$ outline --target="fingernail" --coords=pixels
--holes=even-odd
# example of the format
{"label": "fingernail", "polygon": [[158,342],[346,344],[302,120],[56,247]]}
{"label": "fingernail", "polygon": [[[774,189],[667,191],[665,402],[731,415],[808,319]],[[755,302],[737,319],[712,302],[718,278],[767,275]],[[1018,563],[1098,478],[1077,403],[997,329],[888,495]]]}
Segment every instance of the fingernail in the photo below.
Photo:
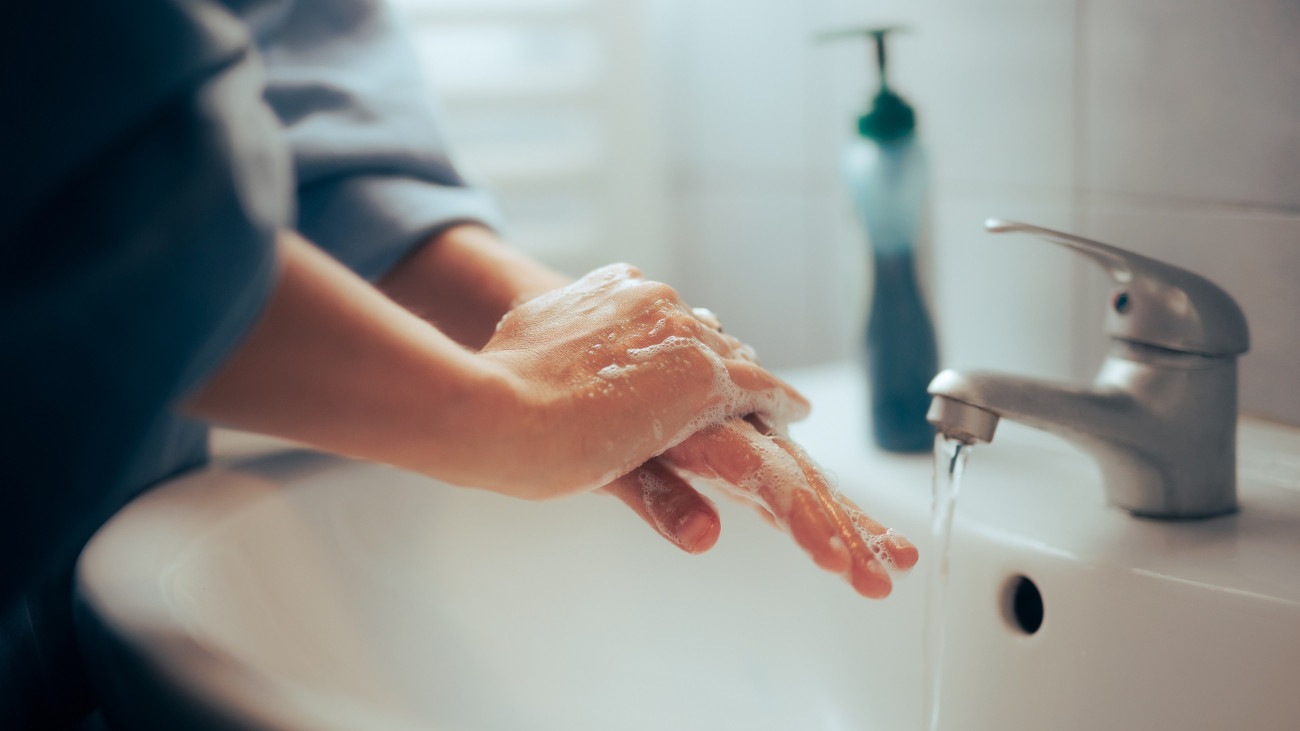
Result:
{"label": "fingernail", "polygon": [[694,511],[681,520],[676,536],[679,545],[689,552],[695,553],[702,542],[711,529],[714,519],[710,514],[704,511]]}

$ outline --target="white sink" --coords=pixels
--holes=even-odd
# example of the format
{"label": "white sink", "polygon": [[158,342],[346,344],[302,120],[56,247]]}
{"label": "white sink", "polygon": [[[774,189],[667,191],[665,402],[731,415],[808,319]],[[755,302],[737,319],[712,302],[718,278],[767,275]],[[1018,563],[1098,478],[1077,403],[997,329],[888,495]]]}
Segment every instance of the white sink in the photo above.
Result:
{"label": "white sink", "polygon": [[[79,629],[85,657],[106,712],[126,729],[545,731],[660,729],[826,730],[922,728],[922,613],[928,542],[930,458],[887,456],[867,447],[856,369],[844,366],[788,374],[814,403],[814,417],[794,432],[868,512],[918,543],[922,564],[881,603],[860,598],[836,578],[818,572],[794,545],[750,512],[721,500],[724,533],[716,549],[701,557],[686,556],[656,536],[618,502],[597,495],[543,505],[449,487],[403,472],[231,436],[214,466],[144,495],[117,515],[85,549],[78,572]],[[1154,523],[1108,509],[1091,459],[1048,437],[1004,423],[995,442],[971,455],[953,538],[943,719],[947,729],[1300,729],[1300,452],[1297,432],[1243,421],[1241,514],[1199,523]],[[1042,628],[1026,635],[1008,597],[1017,576],[1027,576],[1042,594]]]}

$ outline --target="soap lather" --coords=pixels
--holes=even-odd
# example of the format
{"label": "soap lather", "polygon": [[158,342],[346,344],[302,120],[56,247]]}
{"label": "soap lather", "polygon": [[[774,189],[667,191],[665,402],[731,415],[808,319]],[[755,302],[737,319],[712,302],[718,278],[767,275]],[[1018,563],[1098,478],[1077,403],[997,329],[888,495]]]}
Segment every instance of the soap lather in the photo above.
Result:
{"label": "soap lather", "polygon": [[924,149],[917,139],[915,110],[889,87],[887,75],[886,37],[898,28],[880,27],[824,33],[819,39],[866,38],[873,42],[880,81],[869,110],[858,119],[857,134],[842,153],[841,172],[856,211],[870,242],[874,267],[874,283],[865,333],[865,346],[872,429],[876,444],[887,451],[904,452],[928,451],[933,447],[934,429],[925,419],[930,400],[925,388],[937,371],[937,347],[933,325],[924,303],[915,275],[915,245],[922,230],[928,194],[928,166]]}

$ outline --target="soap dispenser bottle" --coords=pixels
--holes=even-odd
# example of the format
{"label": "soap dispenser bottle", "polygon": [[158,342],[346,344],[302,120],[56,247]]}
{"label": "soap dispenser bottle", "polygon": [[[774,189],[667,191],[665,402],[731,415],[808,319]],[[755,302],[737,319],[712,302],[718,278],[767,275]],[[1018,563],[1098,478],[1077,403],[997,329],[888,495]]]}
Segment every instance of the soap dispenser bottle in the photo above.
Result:
{"label": "soap dispenser bottle", "polygon": [[926,388],[937,371],[937,349],[934,330],[917,283],[915,271],[915,248],[927,212],[928,168],[925,153],[917,139],[914,109],[889,87],[886,71],[886,37],[896,28],[870,28],[825,34],[824,39],[863,37],[872,40],[880,80],[869,110],[858,119],[857,134],[842,154],[841,171],[858,217],[869,239],[874,266],[874,284],[866,326],[865,345],[871,419],[876,445],[891,452],[927,451],[933,447],[934,430],[925,417],[930,400]]}

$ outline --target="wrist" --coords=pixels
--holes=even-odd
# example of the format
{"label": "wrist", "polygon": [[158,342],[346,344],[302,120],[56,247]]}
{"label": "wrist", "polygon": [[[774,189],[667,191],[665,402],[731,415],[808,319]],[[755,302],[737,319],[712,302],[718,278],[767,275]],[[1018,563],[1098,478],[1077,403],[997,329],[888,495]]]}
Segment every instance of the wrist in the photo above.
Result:
{"label": "wrist", "polygon": [[563,432],[566,395],[562,389],[549,388],[520,375],[528,369],[518,360],[529,358],[530,354],[519,351],[474,354],[481,398],[470,404],[462,422],[468,427],[468,447],[474,455],[471,461],[480,474],[475,486],[520,498],[538,500],[556,496],[570,488],[564,477],[574,466],[555,463],[569,451],[555,441]]}
{"label": "wrist", "polygon": [[522,301],[569,283],[569,279],[503,243],[493,231],[477,224],[467,223],[451,227],[432,237],[396,265],[378,283],[379,288],[395,301],[430,322],[458,342],[472,349],[479,349],[490,339],[495,325],[505,313]]}

